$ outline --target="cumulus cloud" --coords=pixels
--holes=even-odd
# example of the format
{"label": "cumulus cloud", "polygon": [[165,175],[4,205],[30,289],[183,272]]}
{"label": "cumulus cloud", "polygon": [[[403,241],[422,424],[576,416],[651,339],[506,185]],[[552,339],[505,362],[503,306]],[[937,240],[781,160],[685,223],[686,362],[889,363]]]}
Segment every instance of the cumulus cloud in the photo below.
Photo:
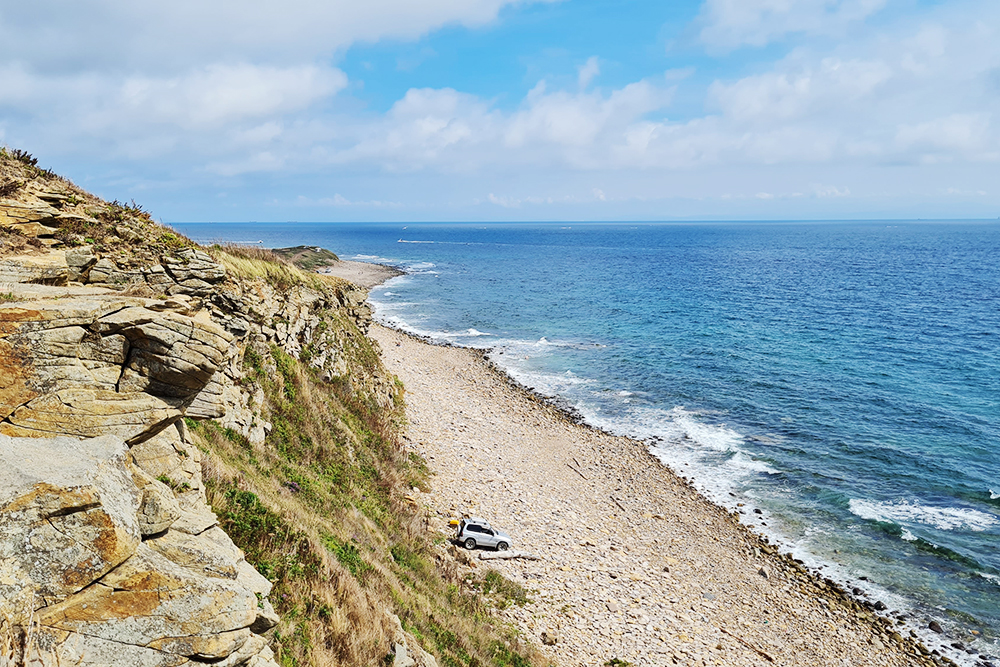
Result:
{"label": "cumulus cloud", "polygon": [[892,70],[887,63],[877,60],[859,60],[843,61],[838,58],[828,57],[817,63],[808,62],[789,68],[746,77],[733,83],[714,82],[709,89],[709,100],[717,105],[725,115],[739,122],[782,123],[823,112],[824,110],[856,103],[875,92],[877,88],[891,78]]}
{"label": "cumulus cloud", "polygon": [[176,77],[158,78],[144,76],[128,77],[120,85],[110,104],[134,115],[141,115],[152,121],[192,128],[217,125],[255,118],[268,117],[306,108],[316,101],[334,94],[347,85],[347,76],[336,68],[321,68],[311,65],[285,68],[214,64]]}
{"label": "cumulus cloud", "polygon": [[995,139],[995,130],[991,127],[990,116],[985,113],[953,114],[914,124],[902,124],[898,127],[896,141],[903,151],[918,151],[923,161],[950,160],[962,157],[976,159],[989,158],[996,159],[998,155]]}
{"label": "cumulus cloud", "polygon": [[[494,21],[502,7],[550,0],[430,0],[418,3],[384,0],[360,3],[343,0],[290,0],[279,4],[266,0],[179,0],[169,3],[139,3],[113,0],[84,4],[39,0],[28,3],[11,3],[0,9],[0,83],[5,89],[0,101],[0,133],[31,141],[34,151],[92,153],[99,144],[105,154],[138,159],[188,152],[201,157],[215,156],[207,168],[223,175],[278,168],[287,164],[283,152],[303,147],[304,126],[330,125],[324,104],[348,85],[347,75],[330,63],[351,44],[389,39],[413,39],[447,25],[478,26]],[[241,149],[243,154],[223,155]]]}
{"label": "cumulus cloud", "polygon": [[423,0],[418,3],[401,0],[370,0],[364,3],[347,0],[288,0],[278,3],[268,0],[177,0],[165,3],[106,0],[96,3],[66,3],[59,0],[35,0],[23,3],[5,3],[0,24],[0,61],[24,61],[41,71],[174,71],[213,62],[241,61],[270,62],[279,66],[325,58],[358,42],[373,42],[383,39],[413,39],[445,25],[480,26],[494,20],[503,6],[526,3],[522,0]]}
{"label": "cumulus cloud", "polygon": [[811,34],[840,34],[848,27],[863,20],[884,7],[888,0],[707,0],[703,6],[700,18],[702,25],[700,36],[704,43],[716,50],[730,50],[743,46],[761,47],[794,33]]}
{"label": "cumulus cloud", "polygon": [[581,90],[587,88],[594,78],[600,74],[600,65],[596,56],[591,56],[586,63],[578,68],[578,85]]}
{"label": "cumulus cloud", "polygon": [[[854,175],[865,168],[1000,162],[1000,135],[994,110],[1000,99],[1000,8],[986,0],[965,0],[929,9],[916,19],[853,30],[881,10],[888,0],[705,0],[697,27],[704,44],[722,51],[786,40],[793,45],[775,60],[709,82],[692,68],[644,72],[614,86],[594,86],[606,61],[598,54],[577,65],[574,79],[554,73],[518,99],[509,93],[493,99],[450,87],[415,87],[399,95],[386,111],[363,108],[347,75],[334,64],[352,42],[415,38],[442,25],[481,25],[494,19],[508,0],[434,0],[418,4],[381,0],[366,4],[296,0],[279,11],[261,0],[159,5],[108,0],[95,7],[55,6],[53,0],[5,6],[0,25],[0,136],[19,141],[30,136],[33,152],[61,151],[144,164],[173,164],[174,173],[197,171],[226,179],[250,178],[254,174],[320,174],[324,182],[364,173],[377,184],[355,192],[338,183],[338,195],[326,189],[300,205],[348,210],[398,207],[399,196],[378,190],[398,182],[431,184],[442,193],[454,183],[471,183],[485,209],[527,211],[532,203],[611,207],[667,191],[731,192],[731,200],[764,206],[793,200],[832,203],[856,200],[865,187]],[[795,185],[769,183],[754,177],[765,168],[793,175]],[[511,185],[517,180],[552,183],[550,190]],[[704,174],[727,172],[728,183],[716,184]],[[958,185],[959,190],[981,192],[981,184]],[[836,40],[813,40],[816,35],[840,35]]]}

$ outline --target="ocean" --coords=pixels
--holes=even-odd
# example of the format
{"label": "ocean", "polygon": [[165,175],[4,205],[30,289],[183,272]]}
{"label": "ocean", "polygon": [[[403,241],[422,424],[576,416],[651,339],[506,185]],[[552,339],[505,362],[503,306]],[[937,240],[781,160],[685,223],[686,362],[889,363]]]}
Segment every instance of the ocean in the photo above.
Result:
{"label": "ocean", "polygon": [[1000,652],[1000,269],[1000,222],[890,222],[826,223],[322,224],[178,224],[174,227],[200,242],[233,241],[275,247],[316,244],[349,259],[393,264],[408,272],[371,292],[378,320],[433,340],[489,350],[489,358],[523,384],[570,407],[590,425],[643,440],[656,457],[719,504],[743,510],[746,522],[822,573],[908,616],[913,628],[924,632],[933,618],[956,640],[986,655]]}

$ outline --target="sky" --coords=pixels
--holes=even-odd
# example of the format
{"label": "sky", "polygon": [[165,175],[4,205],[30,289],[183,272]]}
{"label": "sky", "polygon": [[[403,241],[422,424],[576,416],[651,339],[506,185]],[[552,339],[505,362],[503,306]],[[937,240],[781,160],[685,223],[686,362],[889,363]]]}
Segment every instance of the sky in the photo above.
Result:
{"label": "sky", "polygon": [[100,0],[84,3],[0,1],[0,144],[29,151],[45,166],[107,199],[135,200],[165,223],[204,221],[790,220],[945,218],[997,219],[1000,207],[1000,3],[990,0],[412,0],[174,0],[170,3]]}

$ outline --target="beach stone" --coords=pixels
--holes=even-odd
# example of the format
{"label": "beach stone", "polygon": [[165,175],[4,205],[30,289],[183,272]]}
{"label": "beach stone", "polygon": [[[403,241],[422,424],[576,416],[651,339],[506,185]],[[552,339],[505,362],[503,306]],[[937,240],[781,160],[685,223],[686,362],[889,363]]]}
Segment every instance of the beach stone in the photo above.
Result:
{"label": "beach stone", "polygon": [[939,623],[935,620],[931,620],[928,625],[928,628],[934,632],[942,635],[944,631]]}
{"label": "beach stone", "polygon": [[[427,501],[440,514],[429,521],[447,537],[446,519],[469,511],[509,530],[517,542],[545,544],[544,562],[491,561],[490,568],[536,592],[528,606],[497,611],[498,620],[510,621],[526,636],[535,636],[545,661],[561,665],[596,664],[612,654],[640,666],[670,664],[674,655],[679,663],[755,667],[765,662],[752,646],[774,657],[777,663],[796,667],[816,664],[900,667],[916,664],[893,644],[877,652],[872,650],[873,626],[838,605],[819,602],[829,588],[807,573],[795,575],[785,557],[741,525],[731,521],[671,475],[647,454],[644,444],[590,430],[552,413],[500,376],[494,374],[469,351],[428,346],[376,325],[372,328],[390,368],[407,386],[407,447],[431,463],[437,481]],[[541,631],[561,627],[556,645],[541,643]],[[706,590],[725,592],[725,605],[706,600]],[[748,644],[717,636],[721,627]],[[484,481],[472,496],[468,490],[471,480]]]}

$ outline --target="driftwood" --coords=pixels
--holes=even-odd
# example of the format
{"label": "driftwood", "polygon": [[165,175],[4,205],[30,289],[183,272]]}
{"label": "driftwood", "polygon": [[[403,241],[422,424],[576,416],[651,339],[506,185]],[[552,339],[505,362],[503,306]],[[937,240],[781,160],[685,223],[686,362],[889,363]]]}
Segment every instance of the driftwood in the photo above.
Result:
{"label": "driftwood", "polygon": [[611,499],[622,511],[627,513],[628,511],[617,499],[612,496],[611,495]]}
{"label": "driftwood", "polygon": [[527,552],[519,551],[499,551],[495,552],[485,552],[479,554],[479,559],[483,560],[506,559],[540,560],[539,556]]}
{"label": "driftwood", "polygon": [[567,467],[568,467],[579,475],[584,479],[586,480],[587,478],[580,470],[572,465],[567,463]]}
{"label": "driftwood", "polygon": [[754,651],[763,657],[768,661],[774,663],[774,658],[769,655],[740,637],[728,631],[724,628],[719,628],[721,632],[735,639],[748,648]]}

